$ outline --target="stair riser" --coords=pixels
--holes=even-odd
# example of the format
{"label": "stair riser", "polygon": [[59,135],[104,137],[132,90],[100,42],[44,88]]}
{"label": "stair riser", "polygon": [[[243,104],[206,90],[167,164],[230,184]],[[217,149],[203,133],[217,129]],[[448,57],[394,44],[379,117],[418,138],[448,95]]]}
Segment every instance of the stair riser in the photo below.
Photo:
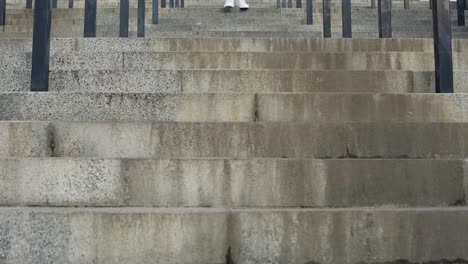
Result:
{"label": "stair riser", "polygon": [[69,122],[1,122],[0,127],[0,157],[91,157],[114,158],[191,158],[214,157],[239,158],[456,158],[468,157],[467,123],[359,123],[342,124],[252,123],[141,123],[109,122],[97,123],[87,122],[79,123]]}
{"label": "stair riser", "polygon": [[464,162],[455,160],[279,160],[274,159],[242,160],[203,159],[189,160],[137,160],[65,159],[0,159],[0,206],[86,206],[131,207],[135,206],[154,207],[215,207],[219,208],[260,207],[347,207],[392,205],[401,206],[448,206],[465,202],[464,177]]}
{"label": "stair riser", "polygon": [[425,262],[440,262],[444,259],[466,261],[466,236],[462,235],[468,232],[468,213],[465,209],[455,210],[422,209],[404,210],[381,209],[357,210],[305,210],[260,212],[248,211],[228,212],[222,211],[202,212],[187,212],[123,211],[111,209],[96,210],[72,209],[4,209],[0,211],[0,229],[4,235],[1,246],[4,263],[42,263],[46,262],[69,263],[111,263],[146,262],[157,259],[159,263],[225,263],[227,257],[236,263],[311,263],[376,263],[393,262],[403,259],[416,263]]}

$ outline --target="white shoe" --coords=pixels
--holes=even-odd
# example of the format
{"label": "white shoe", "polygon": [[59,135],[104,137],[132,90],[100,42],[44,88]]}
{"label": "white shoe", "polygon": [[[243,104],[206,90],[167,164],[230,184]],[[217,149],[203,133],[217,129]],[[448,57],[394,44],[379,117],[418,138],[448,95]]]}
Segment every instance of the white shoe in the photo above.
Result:
{"label": "white shoe", "polygon": [[239,7],[241,10],[245,10],[249,9],[249,5],[247,4],[246,0],[239,0]]}
{"label": "white shoe", "polygon": [[224,8],[233,8],[234,6],[234,0],[225,0]]}

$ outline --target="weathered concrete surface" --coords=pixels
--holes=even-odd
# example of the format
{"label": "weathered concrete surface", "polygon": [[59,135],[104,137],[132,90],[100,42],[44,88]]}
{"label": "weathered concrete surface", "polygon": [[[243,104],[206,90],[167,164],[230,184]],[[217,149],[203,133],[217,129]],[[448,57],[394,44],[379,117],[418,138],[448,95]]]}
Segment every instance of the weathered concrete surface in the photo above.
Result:
{"label": "weathered concrete surface", "polygon": [[129,121],[148,120],[159,121],[163,120],[170,121],[230,121],[234,122],[254,120],[254,95],[230,94],[173,94],[169,93],[159,94],[152,93],[148,94],[112,93],[78,93],[5,93],[0,95],[0,112],[5,113],[0,116],[0,120],[63,120],[70,121],[93,120],[124,120]]}
{"label": "weathered concrete surface", "polygon": [[142,121],[239,122],[259,121],[264,122],[468,122],[468,94],[419,94],[319,93],[295,94],[284,93],[270,94],[208,93],[167,93],[163,94],[149,93],[53,93],[0,93],[0,120],[85,121],[89,120],[118,121]]}
{"label": "weathered concrete surface", "polygon": [[382,208],[269,210],[238,210],[230,211],[215,209],[57,209],[0,208],[0,215],[0,254],[3,263],[126,263],[130,262],[149,263],[157,259],[159,263],[226,263],[226,255],[236,263],[362,263],[391,262],[402,259],[417,263],[432,261],[439,264],[442,259],[461,259],[462,263],[467,259],[468,212],[465,206],[450,209],[430,208],[387,209]]}
{"label": "weathered concrete surface", "polygon": [[254,159],[250,160],[210,159],[133,159],[127,160],[51,158],[9,158],[0,160],[0,205],[7,206],[32,205],[37,206],[133,206],[158,207],[220,207],[224,208],[251,207],[345,207],[390,205],[403,206],[447,206],[464,202],[466,181],[463,160],[380,160],[352,159],[330,160],[298,159]]}
{"label": "weathered concrete surface", "polygon": [[[51,55],[51,70],[156,70],[160,69],[183,70],[203,69],[234,70],[256,70],[275,69],[298,70],[323,70],[327,69],[340,70],[405,70],[430,71],[434,70],[433,54],[421,52],[348,52],[340,53],[312,52],[308,53],[298,52],[122,52],[77,52],[56,53]],[[30,68],[31,58],[31,53],[21,53],[19,54],[0,54],[0,65],[4,70],[21,69],[26,70]],[[468,56],[464,56],[465,53],[453,53],[454,70],[468,70]]]}
{"label": "weathered concrete surface", "polygon": [[0,122],[0,157],[91,157],[114,158],[198,158],[202,157],[251,158],[416,158],[461,158],[468,157],[468,123],[376,123],[301,123],[289,122],[279,123],[247,122],[243,123],[205,122],[83,122]]}
{"label": "weathered concrete surface", "polygon": [[[313,70],[309,71],[299,70],[187,70],[180,71],[170,70],[90,70],[68,71],[50,71],[49,90],[58,92],[143,93],[243,93],[249,94],[258,93],[299,93],[322,92],[359,93],[435,93],[434,71],[360,71],[328,70]],[[0,92],[28,92],[30,88],[30,70],[0,70]],[[454,71],[454,78],[455,92],[460,93],[468,93],[468,74],[464,71]]]}
{"label": "weathered concrete surface", "polygon": [[[124,39],[120,38],[63,38],[51,40],[51,53],[58,52],[72,51],[81,52],[101,52],[105,51],[120,52],[151,52],[174,51],[197,52],[205,51],[230,52],[263,52],[272,51],[315,52],[319,51],[326,52],[378,51],[383,52],[433,52],[433,47],[432,40],[426,39],[326,39],[322,38],[312,39],[305,38],[293,39],[245,38],[235,38],[231,39],[219,38],[203,38],[189,39],[185,38],[167,39],[135,38]],[[0,39],[0,52],[17,53],[30,52],[32,48],[32,41],[29,39]],[[453,52],[464,52],[468,47],[468,40],[453,40]]]}
{"label": "weathered concrete surface", "polygon": [[466,208],[444,209],[435,208],[431,209],[382,209],[368,208],[370,209],[318,210],[298,210],[272,213],[251,211],[243,212],[233,215],[231,230],[232,254],[235,263],[357,263],[400,263],[396,260],[405,260],[411,263],[443,263],[443,259],[455,260],[460,259],[459,263],[467,262],[468,245],[465,241],[468,230]]}
{"label": "weathered concrete surface", "polygon": [[224,263],[227,246],[226,242],[227,228],[226,213],[212,210],[205,213],[189,210],[161,210],[103,209],[99,210],[87,209],[37,209],[1,208],[0,214],[0,260],[5,263],[152,263],[156,260],[160,263]]}

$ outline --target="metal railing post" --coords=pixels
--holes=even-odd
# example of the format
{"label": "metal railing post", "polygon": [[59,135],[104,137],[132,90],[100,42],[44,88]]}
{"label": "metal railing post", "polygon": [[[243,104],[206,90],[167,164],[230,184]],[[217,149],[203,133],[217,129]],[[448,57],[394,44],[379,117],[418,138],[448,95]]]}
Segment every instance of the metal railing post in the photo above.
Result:
{"label": "metal railing post", "polygon": [[180,6],[181,8],[185,8],[185,5],[184,0],[180,0]]}
{"label": "metal railing post", "polygon": [[302,8],[302,0],[296,0],[296,8]]}
{"label": "metal railing post", "polygon": [[342,0],[342,22],[343,38],[352,38],[352,27],[351,8],[351,0]]}
{"label": "metal railing post", "polygon": [[152,24],[158,24],[159,20],[159,1],[157,0],[153,0],[152,5]]}
{"label": "metal railing post", "polygon": [[53,0],[53,8],[57,8],[58,6],[58,0]]}
{"label": "metal railing post", "polygon": [[465,26],[465,1],[463,0],[457,0],[457,20],[458,26]]}
{"label": "metal railing post", "polygon": [[323,5],[323,34],[324,38],[331,38],[331,25],[330,6],[330,0],[322,0]]}
{"label": "metal railing post", "polygon": [[6,23],[6,0],[0,0],[0,25],[5,25]]}
{"label": "metal railing post", "polygon": [[169,0],[169,6],[170,8],[174,8],[174,0]]}
{"label": "metal railing post", "polygon": [[378,0],[378,15],[379,33],[379,37],[382,38],[391,38],[392,36],[392,21],[391,17],[392,1],[390,0]]}
{"label": "metal railing post", "polygon": [[74,8],[74,0],[69,0],[68,7],[70,8]]}
{"label": "metal railing post", "polygon": [[175,8],[179,8],[180,6],[179,0],[175,0]]}
{"label": "metal railing post", "polygon": [[138,0],[138,20],[137,33],[137,37],[145,37],[145,0]]}
{"label": "metal railing post", "polygon": [[288,0],[287,2],[287,6],[288,8],[292,8],[293,4],[292,6],[292,0]]}
{"label": "metal railing post", "polygon": [[33,0],[26,0],[26,8],[31,9],[33,5]]}
{"label": "metal railing post", "polygon": [[433,18],[434,55],[435,67],[435,84],[437,93],[453,93],[453,72],[452,49],[451,21],[450,19],[449,0],[437,0],[433,2],[432,10]]}
{"label": "metal railing post", "polygon": [[52,4],[52,0],[36,0],[35,3],[34,17],[33,34],[32,57],[31,86],[31,91],[48,91],[49,81],[49,72],[50,50],[50,38],[51,22]]}
{"label": "metal railing post", "polygon": [[85,38],[96,37],[96,24],[97,4],[97,0],[85,0],[85,12],[84,17],[85,15],[84,22],[84,36]]}
{"label": "metal railing post", "polygon": [[282,6],[280,7],[285,8],[287,7],[287,0],[282,0]]}
{"label": "metal railing post", "polygon": [[409,0],[404,0],[404,9],[409,9]]}
{"label": "metal railing post", "polygon": [[120,0],[120,29],[119,36],[122,37],[128,37],[129,33],[128,31],[129,27],[129,0]]}
{"label": "metal railing post", "polygon": [[166,0],[161,0],[161,8],[165,8],[168,6],[166,4]]}
{"label": "metal railing post", "polygon": [[371,0],[371,7],[372,9],[376,8],[376,0]]}
{"label": "metal railing post", "polygon": [[306,0],[306,8],[307,10],[306,21],[308,25],[312,25],[313,23],[313,0]]}

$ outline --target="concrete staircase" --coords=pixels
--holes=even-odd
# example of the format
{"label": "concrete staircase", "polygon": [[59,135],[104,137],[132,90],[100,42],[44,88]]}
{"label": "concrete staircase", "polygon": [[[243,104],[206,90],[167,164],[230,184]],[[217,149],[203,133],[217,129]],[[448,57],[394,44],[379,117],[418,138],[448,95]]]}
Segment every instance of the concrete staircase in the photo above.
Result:
{"label": "concrete staircase", "polygon": [[[20,8],[21,1],[10,1],[6,25],[0,39],[0,221],[0,263],[213,263],[297,263],[302,264],[327,263],[468,263],[468,209],[466,205],[468,186],[468,108],[468,40],[453,40],[456,94],[435,94],[432,38],[373,39],[369,38],[339,39],[309,38],[322,35],[320,26],[303,26],[303,10],[275,10],[267,0],[251,2],[257,9],[226,14],[211,5],[186,1],[187,9],[162,10],[161,26],[147,25],[148,38],[108,38],[82,39],[79,31],[83,10],[54,10],[55,36],[75,36],[53,39],[51,46],[50,93],[30,93],[31,39],[23,38],[31,34],[31,11]],[[401,24],[400,35],[414,36],[421,27],[404,27],[403,17],[414,16],[415,21],[424,21],[430,14],[425,3],[412,2],[412,9],[404,11],[396,1],[395,26]],[[115,0],[102,3],[100,26],[116,30]],[[377,19],[364,0],[355,9],[357,26]],[[457,28],[455,35],[462,37],[466,28]],[[268,30],[278,20],[282,27]],[[185,33],[180,29],[192,25]]]}

